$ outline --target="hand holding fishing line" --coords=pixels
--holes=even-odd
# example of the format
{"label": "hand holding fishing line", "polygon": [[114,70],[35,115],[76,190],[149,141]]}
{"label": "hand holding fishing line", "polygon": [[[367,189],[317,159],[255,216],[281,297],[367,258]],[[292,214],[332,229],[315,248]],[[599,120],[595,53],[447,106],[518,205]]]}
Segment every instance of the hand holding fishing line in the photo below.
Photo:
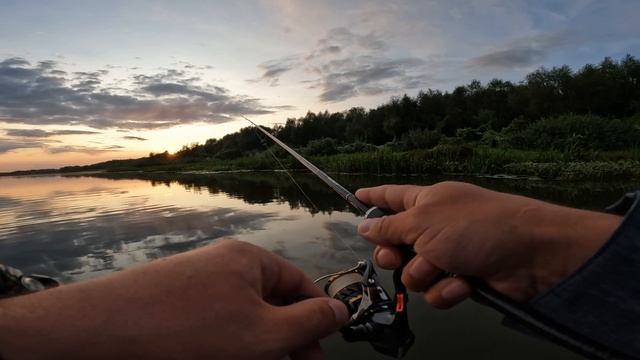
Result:
{"label": "hand holding fishing line", "polygon": [[458,278],[440,278],[441,271],[479,278],[499,292],[518,302],[525,302],[553,286],[571,274],[600,248],[621,222],[619,216],[564,207],[524,197],[492,191],[471,184],[446,182],[430,186],[390,185],[357,190],[356,196],[365,203],[393,210],[396,214],[377,219],[368,219],[359,225],[358,231],[366,239],[378,245],[374,257],[381,267],[391,269],[401,266],[401,256],[396,246],[405,245],[412,246],[418,255],[404,267],[402,280],[409,289],[424,293],[427,302],[438,308],[448,308],[467,298],[473,290],[465,280]]}
{"label": "hand holding fishing line", "polygon": [[5,359],[159,359],[281,359],[289,355],[291,359],[322,359],[322,353],[318,340],[337,330],[345,324],[348,316],[346,306],[337,300],[330,299],[299,269],[282,258],[256,246],[235,241],[224,241],[212,246],[208,246],[159,260],[105,277],[63,286],[45,291],[4,299],[0,303],[0,351]]}

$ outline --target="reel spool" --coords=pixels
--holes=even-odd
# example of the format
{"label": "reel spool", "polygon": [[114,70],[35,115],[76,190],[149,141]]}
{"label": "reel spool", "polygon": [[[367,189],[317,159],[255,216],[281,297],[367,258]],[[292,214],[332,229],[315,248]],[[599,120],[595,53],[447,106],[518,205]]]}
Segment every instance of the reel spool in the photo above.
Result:
{"label": "reel spool", "polygon": [[315,281],[317,283],[322,280],[327,279],[324,290],[327,295],[342,302],[347,306],[350,316],[350,322],[340,330],[344,339],[349,342],[367,341],[379,352],[397,358],[403,357],[414,342],[414,336],[408,325],[406,309],[406,293],[402,291],[396,293],[395,299],[392,299],[379,282],[377,275],[370,261],[359,261],[357,265],[352,268],[336,273],[323,276]]}
{"label": "reel spool", "polygon": [[352,316],[356,313],[363,298],[363,294],[364,290],[362,284],[363,276],[359,273],[353,272],[340,275],[335,275],[327,280],[327,284],[325,286],[325,292],[331,297],[340,300],[347,306],[350,316]]}

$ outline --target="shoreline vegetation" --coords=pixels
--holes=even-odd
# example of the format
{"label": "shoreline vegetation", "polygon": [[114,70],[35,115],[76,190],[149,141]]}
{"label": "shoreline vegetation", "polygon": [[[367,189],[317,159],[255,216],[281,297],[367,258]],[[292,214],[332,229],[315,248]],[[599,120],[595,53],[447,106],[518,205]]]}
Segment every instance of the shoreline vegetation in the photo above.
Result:
{"label": "shoreline vegetation", "polygon": [[[373,109],[353,108],[343,112],[307,113],[303,118],[287,119],[285,124],[266,129],[300,152],[319,167],[328,172],[382,174],[418,174],[423,175],[456,174],[488,176],[502,175],[557,180],[571,180],[640,179],[640,61],[630,54],[618,61],[607,58],[597,65],[587,64],[576,72],[567,66],[536,70],[517,83],[495,79],[485,84],[475,80],[448,93],[430,89],[413,97],[405,95]],[[174,172],[250,170],[282,170],[274,155],[289,169],[300,169],[301,165],[254,129],[248,127],[219,139],[209,139],[203,144],[186,145],[176,153],[152,153],[141,159],[115,160],[91,165],[4,173],[0,175],[24,175],[87,172]]]}

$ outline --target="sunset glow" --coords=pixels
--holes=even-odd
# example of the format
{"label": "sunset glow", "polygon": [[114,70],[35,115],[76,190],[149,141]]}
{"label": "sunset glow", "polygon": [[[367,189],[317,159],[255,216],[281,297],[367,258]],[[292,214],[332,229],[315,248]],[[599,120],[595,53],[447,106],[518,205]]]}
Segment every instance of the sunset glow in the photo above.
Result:
{"label": "sunset glow", "polygon": [[354,107],[373,108],[392,97],[429,88],[447,90],[475,79],[486,81],[497,77],[518,82],[523,75],[541,66],[567,65],[576,66],[599,61],[605,56],[617,58],[640,50],[640,26],[635,17],[640,8],[636,1],[601,2],[588,0],[558,2],[518,1],[353,1],[298,2],[285,0],[202,2],[198,1],[20,2],[3,4],[0,16],[0,172],[88,164],[114,159],[142,157],[152,152],[175,151],[184,145],[221,137],[248,125],[239,116],[245,115],[266,126],[284,122],[287,118],[303,116],[307,111],[342,111]]}

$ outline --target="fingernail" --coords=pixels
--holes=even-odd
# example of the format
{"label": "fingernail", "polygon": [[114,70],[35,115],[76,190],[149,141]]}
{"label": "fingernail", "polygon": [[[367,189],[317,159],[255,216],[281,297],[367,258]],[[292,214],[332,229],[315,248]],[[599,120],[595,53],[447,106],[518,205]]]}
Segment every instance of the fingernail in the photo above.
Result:
{"label": "fingernail", "polygon": [[434,271],[434,267],[429,263],[421,256],[418,255],[413,262],[409,271],[410,276],[415,279],[419,280],[423,280],[429,277]]}
{"label": "fingernail", "polygon": [[362,234],[367,233],[378,219],[366,219],[358,225],[358,232]]}
{"label": "fingernail", "polygon": [[330,306],[334,313],[336,321],[341,324],[347,322],[349,316],[347,308],[345,304],[338,300],[334,299],[329,299],[328,301],[328,305]]}
{"label": "fingernail", "polygon": [[441,297],[446,300],[453,302],[457,302],[462,300],[466,298],[469,294],[470,288],[463,283],[459,281],[454,281],[443,289],[441,292]]}

